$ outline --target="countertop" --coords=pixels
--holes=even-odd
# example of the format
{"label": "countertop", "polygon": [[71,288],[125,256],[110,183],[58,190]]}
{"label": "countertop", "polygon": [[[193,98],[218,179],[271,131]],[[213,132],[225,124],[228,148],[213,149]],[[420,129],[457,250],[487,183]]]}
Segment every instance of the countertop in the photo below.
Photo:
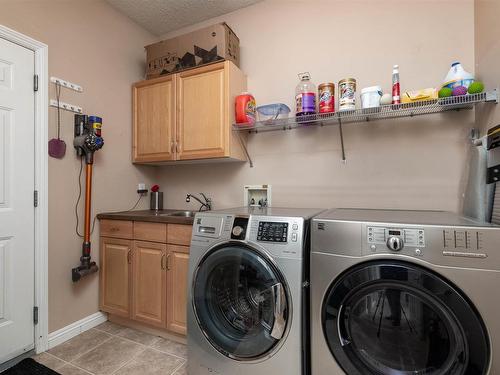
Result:
{"label": "countertop", "polygon": [[106,212],[98,214],[97,219],[123,220],[153,222],[192,225],[194,221],[194,217],[189,217],[169,216],[165,214],[171,213],[177,211],[184,211],[181,209],[165,209],[160,211],[148,210],[127,211],[119,212]]}

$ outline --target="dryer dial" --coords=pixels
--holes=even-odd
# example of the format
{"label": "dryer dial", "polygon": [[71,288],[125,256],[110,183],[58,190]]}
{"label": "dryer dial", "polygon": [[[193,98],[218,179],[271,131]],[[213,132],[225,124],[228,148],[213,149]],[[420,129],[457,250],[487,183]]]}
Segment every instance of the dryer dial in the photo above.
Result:
{"label": "dryer dial", "polygon": [[392,236],[388,238],[387,242],[387,246],[390,250],[395,251],[399,251],[403,249],[404,245],[404,243],[401,237],[397,236]]}

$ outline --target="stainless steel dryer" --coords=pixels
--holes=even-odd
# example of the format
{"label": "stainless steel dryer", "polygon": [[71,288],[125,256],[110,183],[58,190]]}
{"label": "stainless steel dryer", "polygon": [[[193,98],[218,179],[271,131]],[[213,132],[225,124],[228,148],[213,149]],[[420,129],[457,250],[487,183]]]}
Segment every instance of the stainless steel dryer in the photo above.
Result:
{"label": "stainless steel dryer", "polygon": [[278,208],[256,209],[240,208],[229,210],[198,213],[195,218],[190,252],[189,275],[188,336],[188,374],[193,375],[205,375],[210,374],[237,375],[274,374],[301,375],[306,374],[308,346],[302,331],[307,328],[307,283],[309,252],[309,219],[320,211],[309,209],[286,209]]}
{"label": "stainless steel dryer", "polygon": [[312,298],[312,375],[385,375],[400,374],[467,375],[500,374],[500,228],[445,212],[336,209],[325,212],[314,219],[312,226],[311,282]]}

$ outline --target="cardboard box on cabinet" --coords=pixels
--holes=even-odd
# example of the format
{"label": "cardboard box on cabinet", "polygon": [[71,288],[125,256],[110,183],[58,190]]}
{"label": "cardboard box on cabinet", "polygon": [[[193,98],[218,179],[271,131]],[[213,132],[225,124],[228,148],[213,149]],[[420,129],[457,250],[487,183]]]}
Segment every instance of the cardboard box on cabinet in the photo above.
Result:
{"label": "cardboard box on cabinet", "polygon": [[219,23],[196,31],[150,45],[146,46],[147,58],[146,78],[149,79],[158,77],[162,75],[173,73],[200,66],[220,61],[227,60],[233,61],[239,67],[240,60],[239,39],[229,26],[225,23]]}

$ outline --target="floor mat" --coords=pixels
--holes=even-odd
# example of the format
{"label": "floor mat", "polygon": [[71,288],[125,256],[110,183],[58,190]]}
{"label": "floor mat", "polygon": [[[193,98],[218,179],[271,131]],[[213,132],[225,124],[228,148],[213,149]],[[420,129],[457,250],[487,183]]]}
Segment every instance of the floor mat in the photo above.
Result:
{"label": "floor mat", "polygon": [[29,374],[36,375],[58,375],[60,374],[40,364],[31,358],[28,358],[23,360],[14,366],[8,369],[1,373],[3,375],[31,375]]}

